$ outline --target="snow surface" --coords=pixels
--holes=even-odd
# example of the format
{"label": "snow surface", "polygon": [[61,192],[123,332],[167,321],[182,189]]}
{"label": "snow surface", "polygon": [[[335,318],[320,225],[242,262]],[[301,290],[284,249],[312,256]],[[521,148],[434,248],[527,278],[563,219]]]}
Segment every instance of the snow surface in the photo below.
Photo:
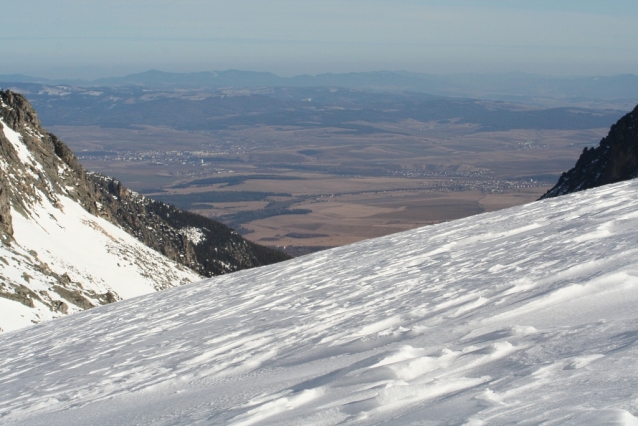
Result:
{"label": "snow surface", "polygon": [[70,198],[61,196],[58,201],[62,209],[55,208],[46,200],[31,211],[32,217],[27,218],[13,209],[12,214],[15,239],[20,245],[36,251],[40,260],[48,264],[60,266],[60,274],[67,272],[73,282],[81,282],[86,289],[90,284],[96,292],[103,293],[111,289],[124,298],[130,298],[155,291],[157,286],[153,274],[169,274],[175,285],[196,280],[199,276],[185,267],[160,269],[163,263],[172,263],[140,242],[120,228],[101,218],[92,215]]}
{"label": "snow surface", "polygon": [[478,425],[519,424],[638,425],[638,181],[632,181],[363,242],[256,269],[243,271],[94,309],[0,336],[0,423],[38,425],[99,424],[283,424],[439,424]]}

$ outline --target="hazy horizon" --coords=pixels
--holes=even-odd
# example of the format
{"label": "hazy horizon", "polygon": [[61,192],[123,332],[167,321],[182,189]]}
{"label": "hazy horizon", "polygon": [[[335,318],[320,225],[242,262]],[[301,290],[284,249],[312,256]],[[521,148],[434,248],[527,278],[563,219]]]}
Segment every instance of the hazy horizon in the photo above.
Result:
{"label": "hazy horizon", "polygon": [[638,36],[638,4],[625,0],[614,0],[604,3],[580,0],[519,2],[500,0],[484,1],[479,5],[469,0],[440,1],[328,0],[275,0],[267,2],[240,0],[232,2],[192,0],[140,0],[131,4],[122,0],[100,1],[61,0],[55,3],[38,0],[25,0],[4,5],[5,21],[0,29],[1,74],[24,74],[47,78],[77,78],[90,79],[124,75],[154,69],[170,72],[190,72],[231,69],[271,72],[285,78],[292,75],[397,70],[434,74],[523,72],[554,76],[635,74],[638,69],[638,60],[633,53],[633,42]]}
{"label": "hazy horizon", "polygon": [[[224,69],[207,69],[197,70],[171,71],[164,69],[152,68],[127,71],[85,67],[83,68],[53,69],[48,72],[38,74],[21,72],[9,73],[0,73],[0,76],[20,75],[37,79],[57,81],[73,80],[90,82],[102,79],[118,78],[153,72],[181,74],[212,73],[233,71],[242,72],[269,73],[281,78],[289,78],[307,76],[314,77],[329,74],[340,75],[366,73],[380,73],[384,72],[395,73],[410,73],[442,77],[457,77],[470,76],[479,77],[518,76],[534,78],[586,78],[630,76],[638,76],[638,72],[632,73],[592,74],[587,75],[569,74],[555,75],[520,71],[498,72],[460,72],[438,73],[424,73],[411,71],[403,69],[374,69],[362,71],[356,70],[340,72],[306,73],[284,75],[268,70],[257,70],[230,68]],[[86,75],[85,78],[78,75]]]}

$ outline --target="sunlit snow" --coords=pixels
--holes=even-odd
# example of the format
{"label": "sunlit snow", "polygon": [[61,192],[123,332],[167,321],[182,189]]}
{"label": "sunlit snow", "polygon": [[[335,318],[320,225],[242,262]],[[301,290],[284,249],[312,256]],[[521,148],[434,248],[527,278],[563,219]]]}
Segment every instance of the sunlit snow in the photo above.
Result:
{"label": "sunlit snow", "polygon": [[[58,196],[58,207],[54,205],[41,193],[39,201],[30,206],[29,217],[12,208],[13,236],[15,240],[10,246],[0,244],[0,276],[14,283],[21,283],[37,293],[68,303],[70,313],[80,311],[78,307],[61,298],[55,291],[49,291],[56,283],[51,277],[42,274],[38,265],[43,262],[51,270],[61,275],[65,274],[73,283],[80,283],[83,289],[102,294],[111,291],[124,299],[202,279],[196,273],[160,255],[140,242],[120,228],[101,218],[89,213],[75,201],[65,196]],[[35,300],[33,309],[18,302],[0,298],[0,330],[9,331],[63,315]],[[24,274],[28,274],[28,282],[23,278]],[[101,304],[96,299],[93,304]]]}
{"label": "sunlit snow", "polygon": [[272,424],[283,425],[380,424],[423,424],[478,425],[519,424],[636,425],[638,407],[638,181],[633,181],[371,240],[256,269],[244,271],[94,309],[0,336],[0,423],[39,425],[100,424]]}
{"label": "sunlit snow", "polygon": [[[108,211],[99,203],[81,195],[76,189],[81,183],[75,173],[53,153],[52,140],[46,140],[36,120],[24,121],[19,110],[14,130],[0,118],[0,131],[7,157],[0,159],[0,173],[4,182],[6,215],[3,219],[7,234],[3,234],[0,246],[0,332],[16,330],[30,325],[102,304],[137,296],[199,280],[203,277],[187,267],[158,254],[121,228],[108,221]],[[194,230],[188,234],[191,239],[203,238]],[[96,208],[99,213],[95,216],[87,212]],[[66,181],[65,189],[61,191],[58,184]],[[2,109],[10,109],[3,101]]]}

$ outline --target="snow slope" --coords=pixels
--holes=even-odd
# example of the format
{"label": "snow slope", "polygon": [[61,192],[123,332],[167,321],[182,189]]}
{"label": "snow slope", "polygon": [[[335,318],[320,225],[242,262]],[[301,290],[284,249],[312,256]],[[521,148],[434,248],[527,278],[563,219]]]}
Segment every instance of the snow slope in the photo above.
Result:
{"label": "snow slope", "polygon": [[313,424],[514,424],[637,425],[638,407],[638,181],[631,181],[505,210],[371,240],[274,265],[240,272],[105,306],[0,336],[0,423],[39,425],[97,424]]}
{"label": "snow slope", "polygon": [[[78,194],[80,183],[73,176],[72,169],[52,152],[47,152],[44,137],[35,125],[23,124],[16,131],[0,118],[0,135],[5,137],[0,142],[0,169],[0,196],[4,192],[7,210],[4,219],[11,224],[11,233],[0,232],[0,332],[13,330],[95,306],[176,286],[201,279],[199,274],[151,249],[122,229],[103,218],[89,213],[73,196]],[[3,103],[2,109],[14,110]]]}
{"label": "snow slope", "polygon": [[[4,280],[24,286],[37,295],[31,298],[33,307],[0,296],[0,330],[10,331],[67,314],[82,311],[81,307],[74,304],[60,295],[61,290],[51,291],[59,283],[49,274],[43,273],[41,264],[46,264],[48,269],[59,275],[66,274],[73,290],[73,282],[82,292],[81,300],[85,300],[96,306],[101,304],[99,297],[109,292],[120,300],[161,290],[201,279],[195,272],[166,258],[143,244],[120,228],[101,218],[90,214],[75,201],[67,197],[58,196],[58,207],[53,206],[45,196],[31,206],[28,216],[12,208],[14,241],[9,244],[0,244],[0,276]],[[49,306],[53,300],[67,305],[65,312],[55,312]],[[42,303],[43,298],[48,304]]]}

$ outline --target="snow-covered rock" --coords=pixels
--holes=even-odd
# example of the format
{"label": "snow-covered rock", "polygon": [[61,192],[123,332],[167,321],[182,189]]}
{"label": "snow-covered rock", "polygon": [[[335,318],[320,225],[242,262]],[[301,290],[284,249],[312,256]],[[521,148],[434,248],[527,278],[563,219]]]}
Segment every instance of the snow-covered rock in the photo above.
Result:
{"label": "snow-covered rock", "polygon": [[0,92],[0,231],[0,331],[9,331],[97,306],[198,280],[203,278],[191,269],[161,255],[112,222],[96,201],[96,192],[88,176],[67,147],[42,129],[35,113],[23,97],[9,92]]}
{"label": "snow-covered rock", "polygon": [[0,424],[55,425],[82,424],[275,424],[279,425],[386,424],[480,425],[521,424],[635,425],[638,421],[638,255],[638,181],[629,181],[514,208],[396,234],[302,257],[285,263],[248,270],[104,306],[0,336]]}
{"label": "snow-covered rock", "polygon": [[57,206],[53,206],[46,198],[32,205],[27,216],[12,209],[13,241],[0,245],[0,273],[2,277],[0,300],[0,326],[5,332],[96,306],[200,280],[203,278],[186,267],[170,260],[146,246],[120,228],[102,218],[91,215],[76,202],[68,197],[59,196]]}

